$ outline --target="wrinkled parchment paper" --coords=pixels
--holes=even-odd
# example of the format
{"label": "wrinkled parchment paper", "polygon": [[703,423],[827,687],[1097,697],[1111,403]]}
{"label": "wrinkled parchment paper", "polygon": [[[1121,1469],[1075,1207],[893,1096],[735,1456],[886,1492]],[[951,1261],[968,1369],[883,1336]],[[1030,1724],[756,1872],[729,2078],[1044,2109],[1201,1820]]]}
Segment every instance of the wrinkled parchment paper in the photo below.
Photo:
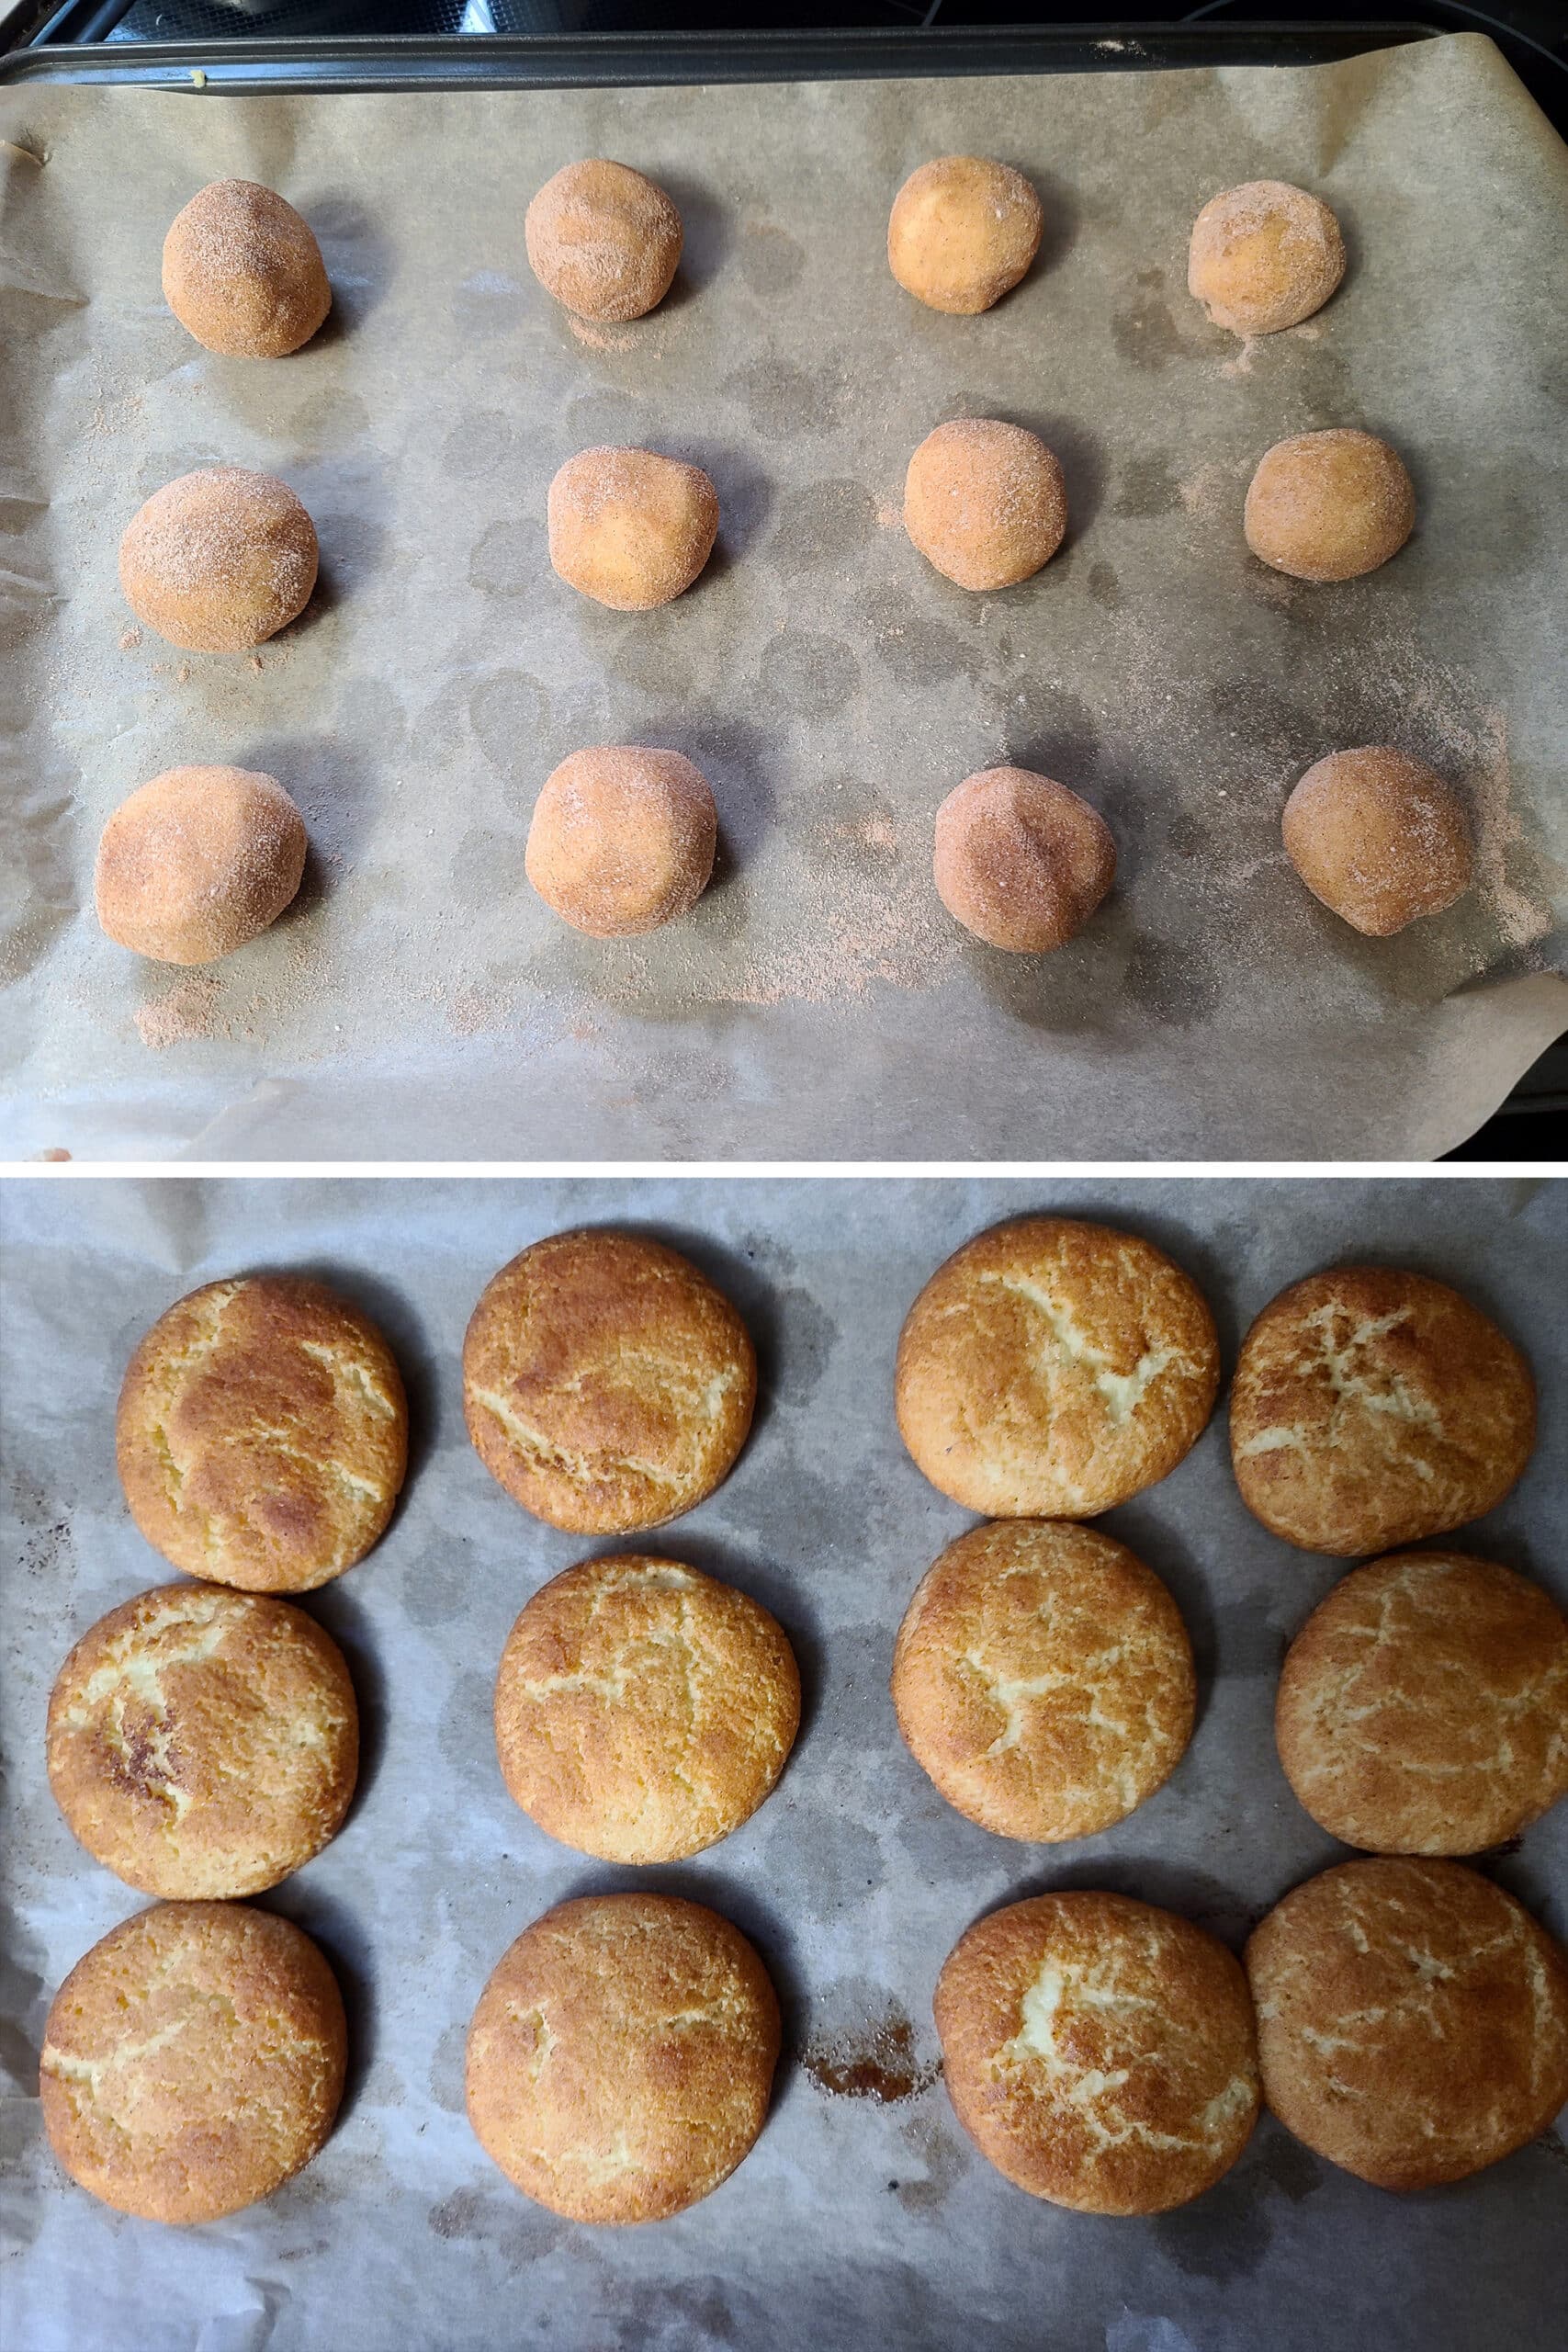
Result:
{"label": "wrinkled parchment paper", "polygon": [[[1427,1158],[1470,1133],[1568,1018],[1555,925],[1568,865],[1561,615],[1568,605],[1568,154],[1487,41],[1461,37],[1325,67],[768,87],[258,98],[23,86],[6,89],[5,347],[16,434],[6,469],[7,571],[1,1147],[193,1158]],[[103,939],[91,914],[91,861],[106,816],[138,782],[191,759],[269,769],[300,798],[315,847],[301,901],[265,940],[196,975],[141,963]],[[567,931],[525,885],[522,853],[536,788],[570,750],[637,739],[682,749],[710,775],[725,842],[717,881],[692,920],[644,941],[591,942]],[[183,470],[220,458],[276,470],[299,491],[320,527],[324,583],[309,615],[257,657],[182,656],[135,628],[116,585],[117,540],[141,499]],[[1391,739],[1430,759],[1466,791],[1481,843],[1482,888],[1465,906],[1395,942],[1364,942],[1313,901],[1284,864],[1278,817],[1293,779],[1326,750]],[[942,912],[929,873],[933,811],[964,775],[1006,759],[1043,767],[1103,809],[1122,852],[1115,898],[1068,951],[1039,960],[983,948]],[[187,195],[225,173],[276,183],[320,232],[337,296],[329,329],[286,362],[222,361],[199,350],[161,302],[160,241]],[[547,563],[544,492],[567,456],[602,441],[649,444],[705,465],[724,506],[718,553],[694,592],[654,615],[611,615],[566,589]],[[1038,426],[1066,468],[1071,540],[1032,583],[972,597],[927,568],[898,522],[908,456],[937,421],[979,412]],[[1386,432],[1417,480],[1420,533],[1392,567],[1339,589],[1292,584],[1246,553],[1239,519],[1251,469],[1278,436],[1333,423]],[[682,274],[658,314],[629,328],[574,326],[527,270],[521,215],[543,178],[581,153],[624,155],[671,187],[688,230]],[[1184,289],[1189,224],[1215,187],[1262,174],[1304,180],[1337,207],[1353,256],[1346,288],[1314,321],[1246,346],[1207,323]],[[1025,287],[978,321],[937,316],[898,289],[884,261],[888,201],[914,164],[954,148],[1004,155],[1040,185],[1050,226]]]}
{"label": "wrinkled parchment paper", "polygon": [[[1551,2137],[1456,2188],[1397,2200],[1335,2171],[1266,2120],[1235,2170],[1201,2201],[1156,2221],[1094,2220],[1038,2204],[1005,2183],[968,2146],[938,2081],[930,1999],[940,1963],[968,1922],[1000,1901],[1055,1885],[1107,1885],[1184,1910],[1232,1942],[1293,1883],[1345,1853],[1296,1806],[1275,1759],[1270,1709],[1284,1643],[1344,1568],[1275,1541],[1243,1510],[1230,1476],[1223,1411],[1176,1475],[1105,1520],[1170,1583],[1194,1638],[1202,1700],[1193,1744],[1171,1781],[1116,1830],[1054,1849],[996,1839],[948,1809],[899,1744],[886,1688],[894,1630],[919,1577],[967,1516],[925,1484],[896,1437],[890,1380],[898,1323],[921,1283],[956,1244],[999,1216],[1045,1206],[1121,1221],[1172,1250],[1213,1303],[1229,1366],[1246,1322],[1288,1280],[1346,1255],[1405,1262],[1457,1283],[1529,1348],[1540,1385],[1541,1443],[1516,1494],[1457,1541],[1532,1573],[1567,1600],[1568,1367],[1558,1311],[1568,1190],[1527,1182],[54,1182],[36,1177],[2,1187],[6,1600],[8,2218],[16,2251],[2,2271],[6,2352],[475,2352],[507,2344],[579,2352],[746,2352],[771,2346],[920,2352],[1311,2352],[1363,2338],[1397,2352],[1557,2352],[1568,2159]],[[73,1846],[46,1788],[42,1749],[46,1694],[67,1645],[106,1610],[170,1573],[133,1530],[114,1476],[111,1419],[121,1368],[145,1326],[191,1285],[257,1265],[305,1267],[338,1283],[379,1318],[401,1360],[415,1410],[411,1479],[395,1523],[371,1556],[307,1604],[346,1647],[366,1722],[361,1793],[340,1838],[266,1901],[318,1936],[340,1973],[352,2021],[351,2086],[339,2129],[317,2162],[265,2205],[221,2224],[177,2233],[111,2215],[60,2174],[37,2127],[35,2059],[49,1996],[70,1964],[141,1901]],[[616,1871],[552,1844],[511,1804],[494,1759],[490,1696],[507,1628],[538,1584],[595,1546],[532,1521],[483,1472],[462,1429],[458,1357],[466,1317],[489,1274],[525,1242],[580,1221],[635,1222],[689,1250],[739,1305],[759,1345],[764,1395],[753,1438],[724,1488],[648,1545],[730,1579],[773,1609],[796,1645],[807,1696],[802,1736],[783,1781],[749,1825],[684,1868]],[[754,1937],[784,2001],[787,2052],[763,2137],[726,2187],[671,2223],[618,2232],[566,2225],[514,2192],[473,2141],[462,2107],[462,2036],[489,1970],[525,1924],[569,1894],[637,1883],[711,1902]],[[1568,1806],[1495,1867],[1560,1935],[1568,1929]],[[887,2098],[832,2087],[877,2076]]]}

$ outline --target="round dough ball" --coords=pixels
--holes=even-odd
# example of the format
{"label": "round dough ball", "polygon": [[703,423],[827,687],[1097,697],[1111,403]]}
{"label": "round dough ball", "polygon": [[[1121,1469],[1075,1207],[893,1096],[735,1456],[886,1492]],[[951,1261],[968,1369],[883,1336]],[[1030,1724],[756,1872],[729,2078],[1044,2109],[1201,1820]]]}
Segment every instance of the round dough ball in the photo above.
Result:
{"label": "round dough ball", "polygon": [[184,475],[153,494],[134,515],[121,539],[118,562],[121,589],[138,620],[177,649],[204,651],[246,651],[273,637],[304,611],[317,582],[319,550],[311,518],[294,492],[276,478],[241,466],[217,466]]}
{"label": "round dough ball", "polygon": [[774,1988],[752,1945],[728,1921],[704,1906],[661,1894],[593,1895],[561,1904],[527,1928],[503,1955],[479,1998],[467,2041],[467,2103],[471,2124],[485,2152],[520,2189],[550,2211],[574,2221],[621,2224],[670,2217],[714,2191],[744,2159],[762,2128],[780,2047],[780,2018]]}
{"label": "round dough ball", "polygon": [[716,846],[716,809],[706,780],[694,763],[674,751],[603,745],[575,752],[555,769],[541,789],[531,821],[525,861],[529,882],[553,910],[577,930],[599,937],[643,934],[690,912],[710,879]]}
{"label": "round dough ball", "polygon": [[682,594],[700,576],[714,546],[720,516],[716,492],[710,477],[694,466],[640,448],[600,447],[584,450],[563,465],[551,482],[547,501],[548,543],[552,565],[561,579],[585,595],[617,611],[640,611],[662,605]]}
{"label": "round dough ball", "polygon": [[1280,441],[1266,452],[1253,477],[1245,503],[1245,536],[1252,552],[1277,571],[1316,583],[1341,582],[1371,572],[1399,553],[1415,524],[1415,491],[1403,461],[1389,445],[1363,431],[1337,428],[1304,434]]}
{"label": "round dough ball", "polygon": [[682,227],[678,209],[663,190],[639,172],[616,162],[594,159],[567,164],[536,194],[525,213],[525,236],[529,263],[549,296],[579,317],[598,322],[625,322],[645,316],[661,301],[674,277],[682,246]]}
{"label": "round dough ball", "polygon": [[1290,795],[1282,817],[1283,842],[1292,865],[1314,896],[1365,936],[1389,937],[1422,917],[1441,912],[1467,892],[1472,879],[1472,851],[1465,809],[1457,793],[1425,763],[1392,747],[1371,747],[1330,754],[1307,770]]}
{"label": "round dough ball", "polygon": [[1346,267],[1345,247],[1336,215],[1320,198],[1289,184],[1266,180],[1245,183],[1219,193],[1205,204],[1195,220],[1190,247],[1189,288],[1213,322],[1243,337],[1277,332],[1296,325],[1322,309],[1339,286]]}
{"label": "round dough ball", "polygon": [[910,460],[906,481],[904,523],[909,539],[937,571],[968,591],[982,592],[1011,587],[1036,573],[1059,548],[1066,528],[1066,489],[1060,463],[1043,441],[1026,429],[991,419],[963,419],[938,426],[920,445]]}
{"label": "round dough ball", "polygon": [[978,1235],[946,1261],[915,1300],[900,1334],[896,1374],[897,1427],[915,1462],[934,1486],[967,1509],[996,1517],[1084,1519],[1099,1514],[1167,1476],[1190,1449],[1211,1417],[1219,1382],[1219,1351],[1213,1317],[1194,1283],[1163,1252],[1135,1235],[1077,1220],[1038,1216],[1004,1223]]}
{"label": "round dough ball", "polygon": [[1181,1917],[1120,1894],[1074,1890],[1014,1903],[981,1919],[962,1937],[941,1971],[933,2003],[946,2086],[958,2119],[985,2157],[1011,2182],[1036,2197],[1083,2212],[1130,2214],[1164,2211],[1199,2196],[1233,2166],[1251,2134],[1260,2101],[1253,2010],[1240,1963],[1218,1940]]}
{"label": "round dough ball", "polygon": [[1190,1646],[1179,1611],[1163,1582],[1126,1547],[1096,1531],[1070,1524],[1013,1521],[974,1529],[947,1547],[918,1588],[898,1630],[891,1691],[902,1737],[942,1795],[971,1821],[1003,1837],[1053,1843],[1093,1834],[1125,1817],[1168,1779],[1187,1747],[1194,1720],[1196,1688]]}
{"label": "round dough ball", "polygon": [[163,1897],[232,1898],[274,1886],[325,1847],[340,1828],[354,1792],[357,1766],[357,1711],[348,1668],[334,1641],[306,1613],[275,1599],[184,1583],[154,1589],[108,1612],[76,1644],[60,1670],[48,1707],[47,1754],[51,1785],[72,1832],[95,1858],[133,1887]]}
{"label": "round dough ball", "polygon": [[1481,1516],[1504,1498],[1523,1472],[1535,1442],[1535,1386],[1526,1360],[1490,1319],[1449,1286],[1398,1269],[1350,1266],[1317,1273],[1288,1288],[1264,1309],[1244,1339],[1232,1387],[1230,1419],[1233,1466],[1243,1501],[1270,1531],[1303,1548],[1348,1557],[1384,1552],[1448,1532]]}
{"label": "round dough ball", "polygon": [[359,1309],[321,1283],[285,1274],[217,1281],[180,1299],[147,1332],[131,1358],[119,1396],[116,1430],[118,1468],[132,1516],[144,1537],[176,1567],[209,1581],[254,1591],[301,1591],[322,1585],[365,1556],[390,1519],[406,1468],[407,1408],[399,1369],[380,1332]]}
{"label": "round dough ball", "polygon": [[174,314],[200,345],[222,356],[274,357],[289,355],[312,339],[331,308],[331,288],[317,239],[297,209],[265,186],[241,179],[224,179],[206,186],[176,214],[163,249],[162,289]]}
{"label": "round dough ball", "polygon": [[557,1234],[524,1250],[491,1278],[472,1312],[463,1350],[464,1404],[469,1436],[488,1471],[532,1514],[557,1527],[578,1533],[619,1533],[654,1527],[689,1511],[727,1477],[749,1434],[756,1397],[756,1360],[750,1336],[733,1306],[685,1257],[643,1236],[597,1228]]}
{"label": "round dough ball", "polygon": [[99,840],[95,877],[96,908],[101,929],[117,944],[154,960],[185,966],[207,963],[242,947],[266,929],[293,900],[303,875],[308,842],[303,817],[286,789],[271,775],[231,767],[190,765],[167,771],[136,789],[111,815]]}
{"label": "round dough ball", "polygon": [[1066,786],[1030,771],[1004,765],[965,778],[944,800],[934,822],[933,874],[943,907],[965,928],[993,946],[1017,953],[1049,953],[1068,942],[1096,910],[1112,886],[1116,864],[1115,840],[1098,812]]}
{"label": "round dough ball", "polygon": [[1446,1860],[1388,1859],[1353,1861],[1326,1871],[1291,1892],[1255,1929],[1244,1955],[1257,2010],[1263,2086],[1269,2109],[1294,2135],[1325,2159],[1386,2190],[1412,2190],[1465,2178],[1536,2138],[1568,2098],[1568,1955],[1513,1897],[1472,1870]]}
{"label": "round dough ball", "polygon": [[798,1728],[801,1690],[794,1655],[783,1630],[765,1610],[732,1588],[671,1560],[637,1555],[600,1558],[574,1566],[544,1586],[521,1611],[503,1650],[495,1690],[495,1732],[502,1774],[513,1798],[548,1835],[579,1850],[615,1863],[647,1863],[682,1860],[714,1845],[752,1815],[778,1780]]}
{"label": "round dough ball", "polygon": [[1344,1842],[1381,1853],[1473,1854],[1512,1838],[1568,1793],[1568,1623],[1545,1591],[1499,1563],[1446,1552],[1397,1554],[1354,1570],[1333,1589],[1299,1632],[1284,1661],[1276,1703],[1276,1736],[1281,1763],[1296,1797],[1316,1822]]}
{"label": "round dough ball", "polygon": [[121,1923],[90,1950],[65,1978],[50,2009],[39,2073],[43,2121],[55,2154],[73,2179],[106,2204],[141,2219],[195,2224],[231,2214],[269,2195],[316,2155],[330,2132],[343,2094],[347,2032],[340,1990],[325,1958],[307,1935],[282,1917],[230,1903],[179,1903],[156,1905]]}
{"label": "round dough ball", "polygon": [[1043,227],[1042,207],[1032,185],[1015,169],[987,159],[959,155],[941,158],[919,166],[901,187],[891,209],[887,244],[889,267],[899,285],[929,307],[942,312],[970,316],[988,309],[1024,277],[1039,249]]}

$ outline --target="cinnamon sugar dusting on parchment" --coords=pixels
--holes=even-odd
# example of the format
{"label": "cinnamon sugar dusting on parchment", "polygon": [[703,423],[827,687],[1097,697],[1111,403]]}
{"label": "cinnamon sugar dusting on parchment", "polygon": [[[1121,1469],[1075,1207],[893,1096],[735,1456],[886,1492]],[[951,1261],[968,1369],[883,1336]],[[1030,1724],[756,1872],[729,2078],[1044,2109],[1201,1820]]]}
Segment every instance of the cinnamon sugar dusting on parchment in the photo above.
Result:
{"label": "cinnamon sugar dusting on parchment", "polygon": [[157,1051],[215,1035],[220,989],[216,978],[204,974],[182,978],[162,995],[147,1001],[135,1014],[135,1024],[144,1045]]}

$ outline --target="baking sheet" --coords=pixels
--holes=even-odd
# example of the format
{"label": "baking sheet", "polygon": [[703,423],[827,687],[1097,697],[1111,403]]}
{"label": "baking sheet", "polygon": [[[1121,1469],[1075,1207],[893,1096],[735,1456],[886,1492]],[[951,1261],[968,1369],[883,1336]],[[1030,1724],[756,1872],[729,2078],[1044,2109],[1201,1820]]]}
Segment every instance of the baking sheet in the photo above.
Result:
{"label": "baking sheet", "polygon": [[[7,1748],[9,2261],[3,2269],[6,2352],[281,2352],[514,2346],[702,2352],[769,2346],[991,2352],[1309,2352],[1369,2333],[1393,2352],[1557,2352],[1568,2156],[1551,2136],[1460,2188],[1396,2200],[1331,2169],[1266,2119],[1235,2171],[1199,2203],[1152,2222],[1075,2217],[1011,2189],[968,2147],[938,2080],[929,1999],[941,1962],[968,1922],[1000,1901],[1056,1884],[1109,1885],[1187,1911],[1232,1942],[1293,1882],[1344,1854],[1294,1804],[1272,1747],[1271,1697],[1284,1643],[1344,1566],[1292,1550],[1247,1517],[1230,1480],[1223,1413],[1174,1476],[1105,1520],[1170,1582],[1193,1635],[1202,1693],[1195,1740],[1170,1783],[1115,1830],[1055,1849],[997,1840],[946,1807],[899,1744],[886,1686],[896,1624],[920,1574],[968,1518],[928,1486],[900,1448],[890,1407],[895,1337],[913,1295],[951,1249],[998,1216],[1043,1206],[1122,1220],[1174,1251],[1214,1305],[1228,1365],[1245,1323],[1289,1279],[1348,1254],[1408,1263],[1457,1282],[1529,1349],[1540,1385],[1541,1442],[1516,1494],[1460,1540],[1568,1592],[1561,1531],[1568,1473],[1568,1369],[1556,1299],[1568,1227],[1568,1190],[1528,1182],[85,1182],[28,1179],[3,1186]],[[36,2123],[35,2058],[50,1992],[79,1954],[141,1902],[73,1844],[46,1789],[41,1742],[47,1692],[65,1648],[104,1611],[169,1573],[131,1527],[114,1476],[110,1422],[121,1367],[147,1323],[189,1286],[255,1264],[309,1268],[340,1283],[382,1320],[408,1375],[415,1419],[410,1485],[390,1532],[366,1562],[308,1603],[349,1652],[367,1729],[360,1795],[340,1838],[267,1901],[317,1934],[340,1971],[354,2025],[351,2091],[324,2154],[271,2201],[227,2222],[177,2233],[109,2214],[57,2171]],[[493,1756],[489,1700],[505,1632],[538,1584],[593,1547],[530,1521],[481,1470],[461,1425],[458,1352],[468,1309],[493,1269],[531,1239],[581,1220],[634,1221],[689,1249],[739,1304],[758,1342],[764,1392],[754,1435],[728,1484],[651,1545],[731,1579],[774,1609],[797,1647],[807,1698],[802,1736],[780,1785],[748,1826],[686,1867],[607,1870],[546,1839],[509,1801]],[[573,1892],[647,1883],[715,1904],[755,1939],[782,1991],[788,2050],[763,2137],[727,2186],[673,2222],[623,2232],[568,2226],[515,2193],[479,2150],[461,2108],[463,2030],[491,1966],[526,1922]],[[1495,1868],[1561,1936],[1568,1928],[1568,1806]]]}
{"label": "baking sheet", "polygon": [[[1562,916],[1568,889],[1568,684],[1558,639],[1568,594],[1568,153],[1486,40],[1465,35],[1315,68],[677,89],[249,98],[23,85],[5,89],[5,355],[12,399],[1,944],[0,1148],[161,1158],[1427,1158],[1473,1130],[1568,1018]],[[300,798],[315,844],[300,903],[264,941],[197,974],[140,963],[101,937],[91,911],[91,859],[108,811],[158,769],[210,758],[270,769]],[[554,763],[586,742],[642,740],[686,751],[713,782],[724,840],[718,878],[691,921],[642,941],[589,942],[567,931],[525,886],[522,855],[535,794]],[[254,658],[178,654],[135,628],[116,585],[118,537],[141,499],[179,472],[219,458],[280,472],[318,522],[324,582],[307,617]],[[1278,817],[1290,784],[1325,750],[1392,738],[1435,762],[1466,791],[1481,843],[1481,890],[1397,942],[1363,942],[1311,899],[1284,864]],[[949,922],[929,875],[933,811],[963,775],[1007,758],[1043,767],[1102,808],[1121,846],[1116,895],[1078,942],[1048,959],[1008,957]],[[282,186],[320,232],[337,298],[329,329],[287,362],[221,361],[198,350],[161,303],[162,233],[197,185],[233,172]],[[556,581],[545,550],[544,492],[566,456],[602,440],[649,443],[707,467],[724,506],[718,554],[693,593],[653,615],[608,614]],[[936,421],[968,412],[1010,416],[1042,429],[1066,464],[1072,536],[1043,574],[1003,596],[970,597],[922,563],[897,520],[907,458]],[[1420,532],[1391,567],[1336,590],[1290,582],[1246,553],[1240,503],[1257,458],[1285,433],[1351,422],[1391,435],[1418,481]],[[660,312],[628,328],[574,324],[537,288],[523,256],[522,209],[547,175],[582,152],[624,154],[669,185],[688,229],[682,277]],[[1305,180],[1337,207],[1353,254],[1346,288],[1316,320],[1247,345],[1207,325],[1184,290],[1189,223],[1214,187],[1261,174]],[[979,321],[927,312],[886,271],[887,202],[918,161],[954,148],[1001,153],[1040,185],[1050,225],[1025,287]]]}

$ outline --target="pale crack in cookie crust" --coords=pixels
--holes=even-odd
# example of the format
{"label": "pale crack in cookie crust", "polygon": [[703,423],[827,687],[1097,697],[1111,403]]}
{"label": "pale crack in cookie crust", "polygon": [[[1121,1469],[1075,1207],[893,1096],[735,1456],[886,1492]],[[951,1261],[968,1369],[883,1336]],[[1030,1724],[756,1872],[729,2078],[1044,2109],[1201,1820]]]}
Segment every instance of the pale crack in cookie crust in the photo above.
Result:
{"label": "pale crack in cookie crust", "polygon": [[998,1517],[1086,1519],[1168,1475],[1202,1432],[1218,1390],[1219,1359],[1213,1317],[1192,1282],[1165,1254],[1138,1237],[1073,1220],[1036,1216],[993,1227],[965,1245],[940,1268],[911,1307],[899,1341],[895,1389],[899,1430],[916,1463],[936,1487],[971,1510]]}
{"label": "pale crack in cookie crust", "polygon": [[1526,1360],[1492,1321],[1450,1287],[1422,1275],[1390,1268],[1347,1267],[1314,1275],[1286,1290],[1262,1311],[1243,1342],[1231,1396],[1231,1446],[1237,1485],[1247,1507],[1270,1530],[1302,1547],[1348,1556],[1387,1549],[1448,1532],[1486,1512],[1508,1491],[1525,1468],[1535,1439],[1535,1389]]}
{"label": "pale crack in cookie crust", "polygon": [[1230,2169],[1252,2132],[1260,2098],[1250,1997],[1238,1962],[1220,1943],[1185,1919],[1131,1899],[1094,1891],[1037,1896],[992,1914],[966,1931],[943,1967],[933,2003],[947,2086],[958,2118],[988,2160],[1021,2188],[1077,2211],[1122,2214],[1165,2211],[1200,2194]]}
{"label": "pale crack in cookie crust", "polygon": [[473,1312],[463,1348],[465,1412],[470,1437],[487,1469],[515,1499],[547,1523],[579,1533],[618,1533],[660,1525],[694,1507],[727,1476],[749,1433],[756,1395],[756,1357],[739,1315],[709,1281],[681,1254],[642,1236],[593,1228],[557,1235],[526,1249],[491,1280]]}

